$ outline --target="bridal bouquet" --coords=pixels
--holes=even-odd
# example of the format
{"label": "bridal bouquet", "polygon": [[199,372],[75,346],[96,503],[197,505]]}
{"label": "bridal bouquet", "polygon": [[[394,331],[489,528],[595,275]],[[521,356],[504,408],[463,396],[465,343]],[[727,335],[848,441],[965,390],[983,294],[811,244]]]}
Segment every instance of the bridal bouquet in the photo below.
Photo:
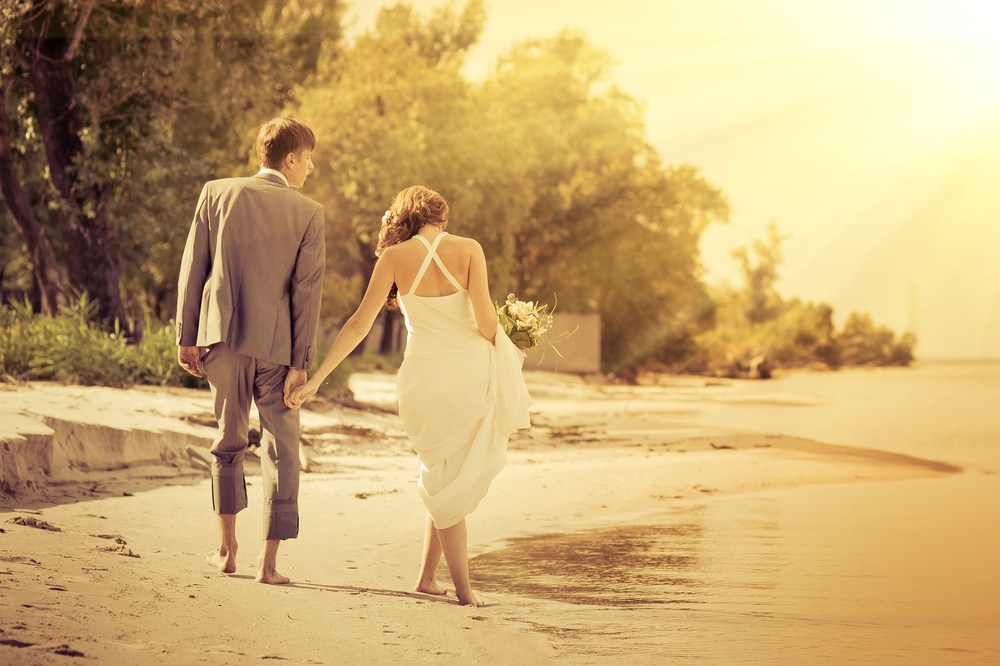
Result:
{"label": "bridal bouquet", "polygon": [[517,299],[514,294],[509,294],[505,302],[497,306],[497,313],[499,321],[505,332],[511,340],[518,348],[523,350],[537,346],[547,332],[552,328],[553,318],[548,305],[530,301],[526,302]]}

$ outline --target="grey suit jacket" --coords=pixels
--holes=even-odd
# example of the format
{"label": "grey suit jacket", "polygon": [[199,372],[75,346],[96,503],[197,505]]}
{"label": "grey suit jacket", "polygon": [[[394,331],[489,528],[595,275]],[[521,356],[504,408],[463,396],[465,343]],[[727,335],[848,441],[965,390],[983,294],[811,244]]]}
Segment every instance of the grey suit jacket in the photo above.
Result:
{"label": "grey suit jacket", "polygon": [[221,341],[236,353],[296,368],[310,368],[314,355],[325,263],[325,230],[323,206],[287,186],[276,175],[260,174],[250,177],[209,181],[202,190],[183,255],[179,279],[177,311],[177,343],[182,346],[209,346]]}

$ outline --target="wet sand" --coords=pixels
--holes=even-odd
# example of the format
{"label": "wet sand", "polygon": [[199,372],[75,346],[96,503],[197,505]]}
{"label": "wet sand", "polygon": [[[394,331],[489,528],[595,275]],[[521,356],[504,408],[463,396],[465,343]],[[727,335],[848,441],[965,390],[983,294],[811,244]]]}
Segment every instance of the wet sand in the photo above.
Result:
{"label": "wet sand", "polygon": [[[479,556],[473,564],[485,590],[506,588],[533,601],[527,609],[556,649],[574,663],[603,663],[629,655],[629,663],[983,664],[1000,662],[1000,589],[996,567],[996,536],[983,528],[1000,524],[998,506],[977,503],[992,480],[973,480],[959,479],[823,486],[715,497],[627,526],[538,536],[515,540],[506,548]],[[948,517],[946,531],[926,529],[943,515]]]}
{"label": "wet sand", "polygon": [[[801,437],[698,422],[707,411],[746,409],[747,392],[684,377],[659,387],[604,387],[532,372],[536,429],[513,441],[508,466],[469,523],[473,578],[491,603],[484,609],[463,609],[446,600],[409,593],[419,553],[423,514],[414,485],[417,467],[390,414],[344,412],[307,415],[308,465],[317,471],[303,475],[301,538],[282,546],[280,565],[296,584],[281,588],[256,585],[250,577],[259,542],[259,486],[249,477],[250,507],[239,521],[239,571],[232,577],[213,572],[200,559],[215,539],[208,482],[183,451],[153,470],[149,465],[82,473],[40,498],[4,499],[2,522],[16,517],[42,519],[61,531],[0,522],[0,658],[6,663],[63,663],[71,651],[105,663],[243,663],[248,659],[287,659],[298,663],[455,662],[486,658],[493,662],[642,663],[838,663],[853,659],[866,663],[974,663],[996,657],[994,576],[986,568],[992,535],[968,528],[997,522],[993,504],[969,512],[969,501],[987,481],[930,458],[898,451],[886,453]],[[136,396],[140,414],[114,409],[134,430],[151,409],[168,422],[181,410],[203,411],[205,396],[196,392],[142,391],[115,396]],[[376,403],[390,395],[390,376],[357,377],[358,395]],[[749,397],[773,405],[818,405],[814,397]],[[17,414],[45,412],[42,386]],[[211,430],[188,420],[177,431],[204,438]],[[938,514],[953,515],[958,506],[965,512],[945,530]],[[81,486],[78,476],[90,474],[100,481]],[[932,508],[934,529],[920,529]],[[962,596],[983,600],[981,604],[959,603]]]}

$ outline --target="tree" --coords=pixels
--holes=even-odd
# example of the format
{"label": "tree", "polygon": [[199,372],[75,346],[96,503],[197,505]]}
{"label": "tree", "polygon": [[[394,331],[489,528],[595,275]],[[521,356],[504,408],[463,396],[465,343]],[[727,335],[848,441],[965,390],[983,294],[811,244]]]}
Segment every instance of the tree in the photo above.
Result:
{"label": "tree", "polygon": [[[51,201],[63,218],[61,230],[66,247],[63,260],[71,284],[90,294],[97,305],[98,315],[105,321],[126,321],[119,287],[120,265],[113,247],[113,234],[108,215],[108,188],[106,183],[91,177],[84,165],[87,157],[84,147],[85,132],[77,84],[80,68],[80,45],[97,3],[93,0],[85,2],[56,2],[37,0],[4,6],[4,18],[17,24],[13,37],[4,43],[4,69],[9,77],[0,100],[6,111],[8,91],[16,81],[31,100],[38,133],[45,154],[48,178],[52,186]],[[50,311],[53,306],[53,293],[58,287],[51,248],[25,197],[16,184],[9,131],[6,125],[0,133],[0,167],[9,182],[4,186],[4,197],[12,219],[24,238],[35,263],[35,275],[43,294],[43,302]]]}
{"label": "tree", "polygon": [[602,321],[602,360],[611,371],[630,368],[701,327],[705,321],[705,293],[700,281],[698,241],[707,223],[726,220],[729,206],[719,190],[704,180],[692,166],[667,167],[646,139],[640,103],[608,84],[612,59],[577,33],[565,32],[551,39],[528,40],[503,57],[486,85],[494,104],[519,126],[511,139],[522,148],[519,157],[527,180],[534,187],[526,217],[515,227],[515,285],[531,299],[558,299],[561,309],[600,313]]}
{"label": "tree", "polygon": [[[309,0],[287,3],[271,0],[185,2],[181,0],[1,0],[0,13],[3,19],[0,64],[3,74],[3,127],[0,131],[0,171],[4,176],[3,194],[10,216],[33,258],[33,272],[48,305],[56,299],[62,274],[68,287],[91,295],[101,321],[126,323],[126,304],[135,313],[144,307],[143,298],[123,301],[121,284],[138,283],[144,288],[125,293],[154,293],[156,314],[163,315],[180,250],[177,238],[183,234],[201,179],[229,174],[247,163],[248,130],[244,118],[276,114],[294,85],[313,69],[322,41],[338,39],[340,4]],[[44,169],[28,168],[41,155]]]}
{"label": "tree", "polygon": [[784,239],[772,222],[766,238],[754,240],[751,248],[742,248],[732,253],[741,261],[744,283],[741,287],[721,286],[713,290],[714,325],[696,337],[694,348],[689,355],[674,363],[672,369],[723,374],[739,377],[754,376],[761,367],[819,367],[836,368],[842,365],[908,365],[913,359],[912,351],[916,341],[912,334],[906,333],[897,341],[893,332],[885,326],[876,326],[867,314],[851,313],[839,333],[835,330],[832,307],[825,303],[814,303],[782,298],[776,288],[782,259],[780,247]]}
{"label": "tree", "polygon": [[[311,192],[328,207],[328,266],[324,302],[325,316],[340,321],[355,308],[375,263],[374,251],[379,223],[395,192],[418,183],[441,191],[452,207],[452,229],[459,232],[468,219],[469,182],[484,169],[473,163],[482,158],[476,142],[468,139],[471,113],[479,104],[461,73],[462,56],[478,37],[484,18],[481,0],[474,0],[459,12],[449,8],[437,9],[425,20],[405,4],[381,10],[374,29],[360,36],[354,44],[335,53],[323,52],[316,73],[301,90],[294,113],[308,120],[316,129],[320,142],[314,155],[318,174]],[[394,314],[386,314],[382,348],[389,352],[395,337]]]}
{"label": "tree", "polygon": [[[667,168],[644,138],[641,105],[607,84],[612,59],[575,32],[523,43],[499,60],[495,71],[482,83],[471,83],[460,74],[466,52],[478,37],[483,21],[482,1],[474,0],[459,10],[439,9],[425,19],[403,4],[382,11],[373,29],[319,67],[300,97],[299,115],[314,119],[321,138],[319,197],[330,211],[326,309],[337,320],[351,313],[372,269],[378,222],[394,193],[417,182],[439,190],[451,204],[451,230],[479,239],[487,254],[494,299],[512,291],[527,299],[558,300],[561,310],[600,312],[605,322],[605,358],[614,369],[637,361],[702,324],[705,296],[699,277],[697,241],[708,222],[725,219],[729,209],[721,193],[689,166]],[[395,337],[390,314],[383,341],[385,350]]]}
{"label": "tree", "polygon": [[[0,83],[0,108],[3,112],[0,122],[0,189],[10,222],[22,238],[31,261],[32,276],[38,293],[39,306],[46,314],[55,314],[64,290],[62,278],[46,231],[36,216],[31,202],[20,182],[14,158],[14,141],[9,130],[9,123],[6,116],[8,91],[11,87],[9,77],[5,75]],[[2,265],[7,266],[6,255]],[[9,243],[5,240],[4,245],[6,250]]]}
{"label": "tree", "polygon": [[772,319],[777,315],[781,301],[776,289],[778,278],[778,268],[782,262],[781,245],[787,237],[778,235],[777,225],[773,221],[769,224],[766,239],[754,239],[752,247],[756,260],[751,258],[750,251],[746,248],[740,248],[731,252],[740,264],[744,279],[746,315],[750,322],[759,323]]}

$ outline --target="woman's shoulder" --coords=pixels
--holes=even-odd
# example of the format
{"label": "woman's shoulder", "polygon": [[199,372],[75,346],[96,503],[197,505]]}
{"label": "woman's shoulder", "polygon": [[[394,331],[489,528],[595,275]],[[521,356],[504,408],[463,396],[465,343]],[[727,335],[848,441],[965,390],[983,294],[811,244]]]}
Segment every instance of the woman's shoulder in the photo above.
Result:
{"label": "woman's shoulder", "polygon": [[460,236],[454,234],[448,233],[448,239],[451,239],[458,246],[468,250],[482,249],[480,243],[475,239],[470,237]]}

